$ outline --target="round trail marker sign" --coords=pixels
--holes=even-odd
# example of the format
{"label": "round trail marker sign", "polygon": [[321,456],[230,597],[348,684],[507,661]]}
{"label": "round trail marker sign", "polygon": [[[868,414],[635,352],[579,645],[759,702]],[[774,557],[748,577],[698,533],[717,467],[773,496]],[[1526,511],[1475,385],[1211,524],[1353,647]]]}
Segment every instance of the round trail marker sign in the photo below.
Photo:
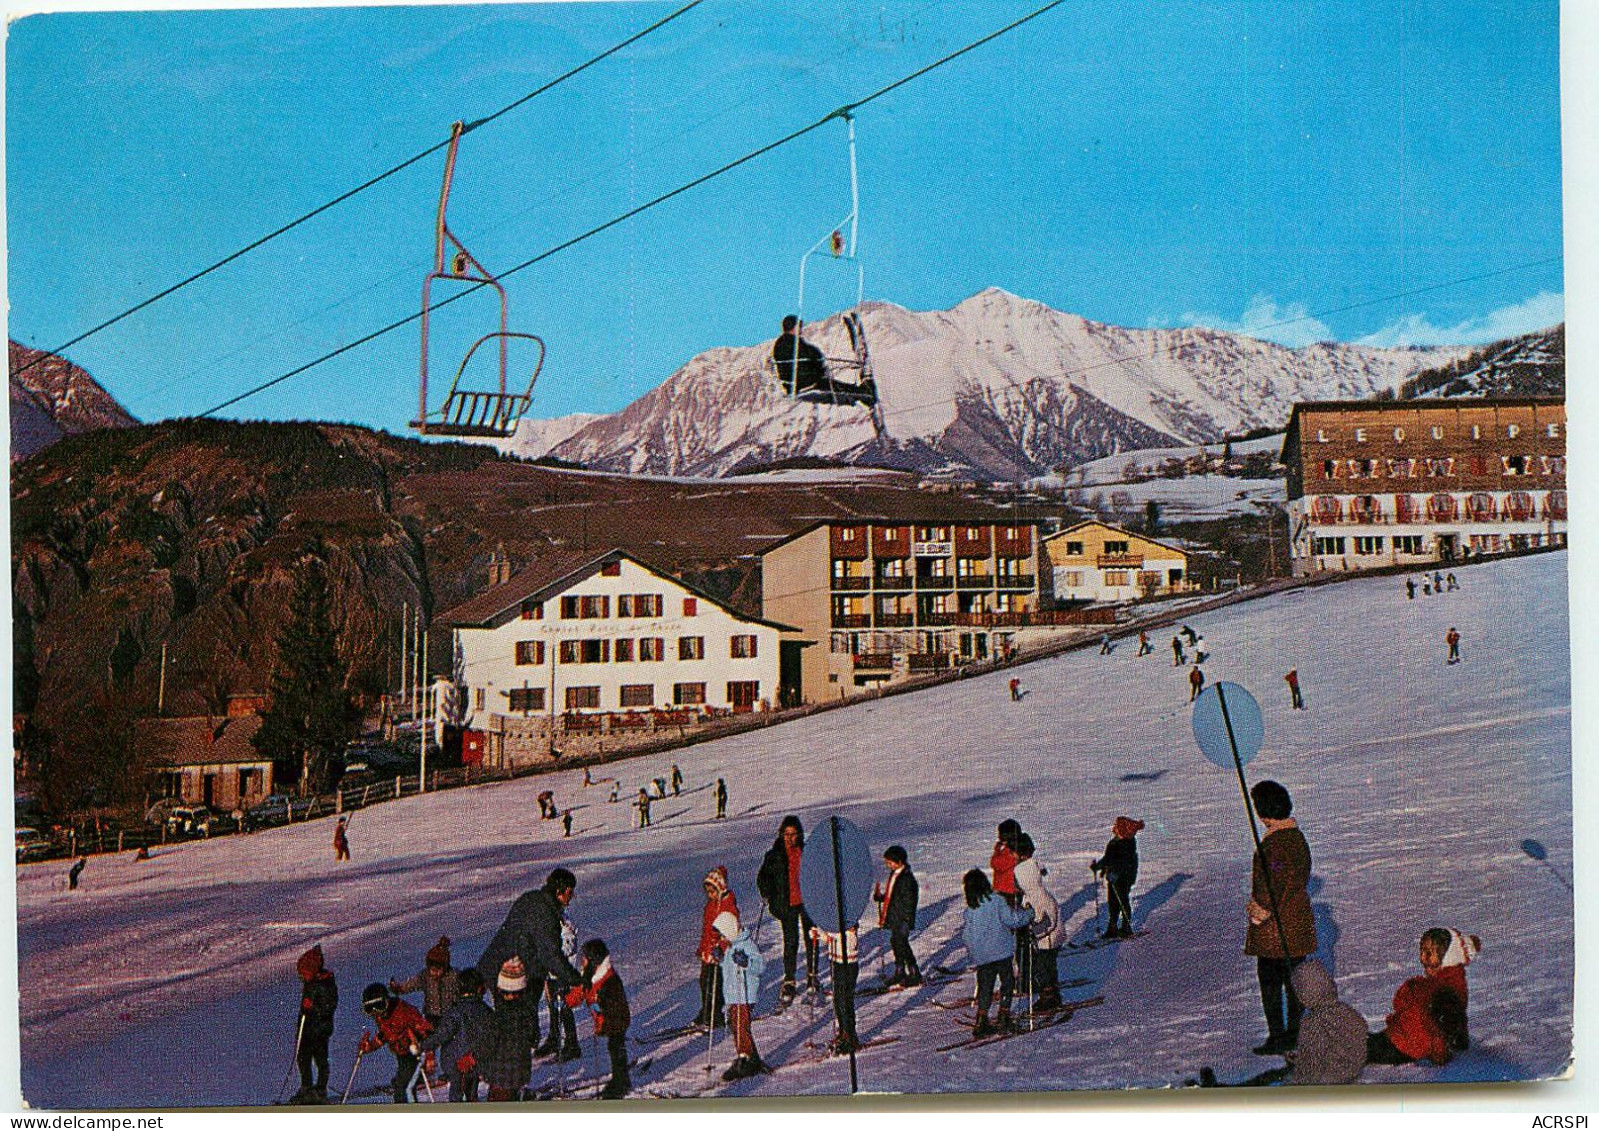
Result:
{"label": "round trail marker sign", "polygon": [[1260,751],[1264,736],[1263,720],[1258,703],[1246,689],[1236,683],[1221,681],[1206,687],[1196,699],[1192,716],[1192,725],[1196,741],[1207,760],[1223,768],[1233,768],[1235,747],[1239,766],[1246,764]]}
{"label": "round trail marker sign", "polygon": [[[871,852],[864,835],[857,826],[845,818],[831,817],[816,825],[806,838],[801,864],[800,880],[806,910],[813,922],[824,930],[837,933],[839,920],[839,891],[843,897],[843,920],[846,927],[857,925],[870,902],[874,878]],[[837,829],[837,856],[834,852],[834,821]]]}

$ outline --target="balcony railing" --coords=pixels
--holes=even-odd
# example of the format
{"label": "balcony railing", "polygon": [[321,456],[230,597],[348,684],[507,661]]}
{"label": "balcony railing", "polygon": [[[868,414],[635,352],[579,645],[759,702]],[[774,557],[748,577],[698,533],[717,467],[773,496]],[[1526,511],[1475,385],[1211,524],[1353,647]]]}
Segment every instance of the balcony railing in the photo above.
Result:
{"label": "balcony railing", "polygon": [[939,627],[953,625],[956,614],[948,612],[925,612],[919,614],[918,621],[921,626],[930,627]]}
{"label": "balcony railing", "polygon": [[991,575],[976,575],[974,576],[962,576],[957,578],[957,588],[962,590],[985,589],[993,589],[995,578]]}
{"label": "balcony railing", "polygon": [[1115,624],[1115,609],[1108,607],[1065,610],[1042,610],[1013,612],[958,613],[953,616],[954,626],[977,628],[1061,626]]}
{"label": "balcony railing", "polygon": [[874,652],[872,653],[858,653],[853,656],[853,665],[855,669],[869,669],[878,670],[893,669],[893,654],[889,652]]}
{"label": "balcony railing", "polygon": [[880,575],[875,578],[875,587],[882,591],[910,591],[913,587],[913,582],[910,576],[884,576]]}
{"label": "balcony railing", "polygon": [[833,628],[844,629],[862,629],[871,627],[871,618],[869,614],[842,614],[834,613],[831,622]]}
{"label": "balcony railing", "polygon": [[916,589],[921,590],[953,590],[955,579],[951,576],[929,576],[917,576],[916,581]]}
{"label": "balcony railing", "polygon": [[1035,581],[1034,575],[1023,575],[1001,576],[996,579],[996,588],[1007,590],[1030,590],[1034,587]]}
{"label": "balcony railing", "polygon": [[902,628],[914,626],[915,618],[912,613],[879,613],[874,617],[875,627],[884,628]]}
{"label": "balcony railing", "polygon": [[1144,555],[1132,553],[1123,553],[1121,554],[1099,554],[1096,559],[1096,565],[1100,568],[1141,568],[1144,562]]}
{"label": "balcony railing", "polygon": [[868,576],[835,576],[832,580],[832,591],[865,591],[871,589],[872,579]]}
{"label": "balcony railing", "polygon": [[913,653],[908,656],[908,668],[912,673],[925,672],[936,672],[948,670],[951,664],[951,658],[949,653]]}

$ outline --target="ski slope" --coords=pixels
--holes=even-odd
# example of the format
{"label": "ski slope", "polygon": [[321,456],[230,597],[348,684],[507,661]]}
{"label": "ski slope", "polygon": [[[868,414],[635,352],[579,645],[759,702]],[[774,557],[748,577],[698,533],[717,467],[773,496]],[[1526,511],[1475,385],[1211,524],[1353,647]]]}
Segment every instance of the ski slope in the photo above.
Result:
{"label": "ski slope", "polygon": [[[622,777],[621,803],[607,804],[608,787],[581,788],[581,770],[406,799],[354,814],[351,863],[334,865],[331,820],[161,849],[149,860],[91,858],[79,891],[66,892],[62,862],[18,868],[22,1093],[31,1106],[52,1108],[268,1104],[291,1059],[298,995],[294,958],[319,941],[341,988],[330,1079],[342,1090],[364,1021],[357,1004],[364,983],[413,974],[440,933],[452,937],[457,966],[473,962],[515,897],[562,863],[579,876],[571,914],[582,937],[606,938],[632,1001],[635,1037],[685,1022],[697,1008],[696,953],[704,871],[725,863],[749,926],[759,918],[754,875],[784,813],[798,812],[810,831],[835,811],[859,824],[875,849],[904,844],[923,891],[915,948],[924,967],[962,965],[960,875],[987,862],[997,822],[1014,815],[1033,836],[1077,941],[1095,934],[1096,898],[1088,868],[1120,813],[1145,820],[1133,919],[1148,935],[1059,959],[1065,998],[1105,997],[1062,1026],[969,1051],[933,1052],[959,1038],[954,1015],[929,1003],[961,999],[966,982],[860,1000],[861,1037],[898,1036],[858,1058],[864,1090],[920,1092],[1174,1087],[1209,1064],[1225,1082],[1273,1065],[1248,1051],[1264,1034],[1252,959],[1241,954],[1251,843],[1236,777],[1201,758],[1189,729],[1186,670],[1172,667],[1168,635],[1155,634],[1156,652],[1138,659],[1134,639],[1102,658],[1095,648],[683,750],[684,795],[656,803],[652,829],[631,831],[628,799],[673,760],[656,756],[601,768]],[[1212,649],[1206,674],[1251,688],[1265,712],[1266,744],[1247,774],[1287,784],[1315,859],[1312,893],[1321,951],[1345,998],[1379,1028],[1398,983],[1417,971],[1416,939],[1427,926],[1453,926],[1481,936],[1485,949],[1470,969],[1472,1049],[1447,1067],[1367,1068],[1365,1083],[1540,1079],[1563,1074],[1570,1058],[1574,971],[1566,554],[1460,568],[1460,592],[1406,600],[1401,578],[1373,578],[1281,594],[1192,618]],[[844,1061],[799,1065],[728,1086],[718,1080],[733,1054],[724,1036],[709,1055],[720,1095],[828,1094],[849,1090]],[[635,1095],[691,1095],[708,1081],[704,1038],[638,1049],[653,1062],[634,1075]],[[769,1063],[797,1062],[833,1032],[827,1005],[756,1020],[755,1038]],[[781,933],[766,915],[758,939],[769,960],[761,1014],[776,1000]],[[537,816],[536,794],[547,787],[576,812],[573,839]],[[863,987],[875,981],[887,954],[885,932],[863,931]],[[388,1079],[393,1060],[384,1052],[363,1064],[357,1089]],[[605,1073],[605,1055],[581,1017],[586,1074]],[[715,822],[711,786],[720,774],[730,785],[730,820]],[[1297,666],[1308,710],[1291,712],[1282,675]],[[1444,633],[1454,624],[1463,636],[1463,664],[1445,666]],[[1528,837],[1548,848],[1542,864],[1521,850]],[[1028,694],[1010,703],[1005,684],[1015,674]],[[556,1067],[539,1061],[534,1083],[553,1081]]]}

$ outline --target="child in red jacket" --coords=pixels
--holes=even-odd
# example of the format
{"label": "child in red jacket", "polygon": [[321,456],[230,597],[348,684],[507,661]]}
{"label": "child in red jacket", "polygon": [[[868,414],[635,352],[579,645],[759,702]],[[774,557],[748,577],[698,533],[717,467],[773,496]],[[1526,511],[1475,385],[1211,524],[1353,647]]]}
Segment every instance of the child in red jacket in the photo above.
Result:
{"label": "child in red jacket", "polygon": [[1481,949],[1480,939],[1453,929],[1431,928],[1421,936],[1418,955],[1425,974],[1407,979],[1394,995],[1394,1011],[1387,1016],[1385,1029],[1368,1037],[1368,1062],[1378,1064],[1405,1064],[1424,1059],[1441,1066],[1468,1046],[1466,967]]}
{"label": "child in red jacket", "polygon": [[[386,1045],[396,1058],[396,1070],[391,1082],[391,1091],[395,1104],[415,1102],[410,1087],[422,1058],[419,1046],[422,1039],[432,1032],[433,1026],[413,1006],[392,994],[384,983],[372,983],[363,991],[362,1010],[378,1024],[378,1036],[365,1031],[357,1047],[362,1056]],[[433,1053],[428,1053],[428,1059],[433,1060]]]}
{"label": "child in red jacket", "polygon": [[707,1028],[720,1027],[724,1025],[724,991],[721,972],[721,960],[724,949],[723,939],[713,926],[715,919],[725,911],[739,916],[736,898],[729,888],[726,866],[717,865],[706,874],[703,884],[706,898],[702,913],[702,931],[699,942],[698,955],[701,963],[699,982],[701,1007],[696,1023]]}
{"label": "child in red jacket", "polygon": [[593,1012],[596,1035],[606,1038],[612,1074],[601,1094],[601,1099],[619,1099],[625,1097],[630,1088],[626,1035],[630,1022],[630,1011],[624,987],[612,966],[607,946],[601,939],[591,939],[582,945],[584,984],[570,990],[565,1000],[574,1009],[586,1002]]}

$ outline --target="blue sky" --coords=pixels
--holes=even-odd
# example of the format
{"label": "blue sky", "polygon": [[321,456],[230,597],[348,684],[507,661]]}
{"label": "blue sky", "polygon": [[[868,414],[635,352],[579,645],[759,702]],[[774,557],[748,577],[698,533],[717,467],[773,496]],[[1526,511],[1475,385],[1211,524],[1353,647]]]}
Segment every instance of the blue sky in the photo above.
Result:
{"label": "blue sky", "polygon": [[[1325,338],[1386,344],[1485,341],[1563,318],[1557,5],[1549,0],[1067,4],[863,108],[857,117],[867,297],[938,310],[991,285],[1109,324],[1253,329],[1291,345]],[[53,13],[11,23],[6,58],[10,336],[50,348],[446,136],[451,121],[487,115],[672,11],[677,3]],[[1038,7],[1038,2],[764,3],[710,0],[638,44],[468,136],[461,148],[450,226],[489,268],[501,271],[862,97]],[[799,254],[848,210],[844,125],[836,123],[509,278],[512,326],[542,335],[550,347],[533,414],[616,411],[701,350],[768,339],[795,301]],[[67,352],[142,420],[195,413],[417,310],[443,163],[439,154]],[[227,417],[347,419],[400,432],[414,413],[418,331],[410,325],[226,411]],[[474,299],[439,313],[437,356],[459,353],[492,312]],[[812,284],[807,317],[847,305],[854,285],[841,277]]]}

